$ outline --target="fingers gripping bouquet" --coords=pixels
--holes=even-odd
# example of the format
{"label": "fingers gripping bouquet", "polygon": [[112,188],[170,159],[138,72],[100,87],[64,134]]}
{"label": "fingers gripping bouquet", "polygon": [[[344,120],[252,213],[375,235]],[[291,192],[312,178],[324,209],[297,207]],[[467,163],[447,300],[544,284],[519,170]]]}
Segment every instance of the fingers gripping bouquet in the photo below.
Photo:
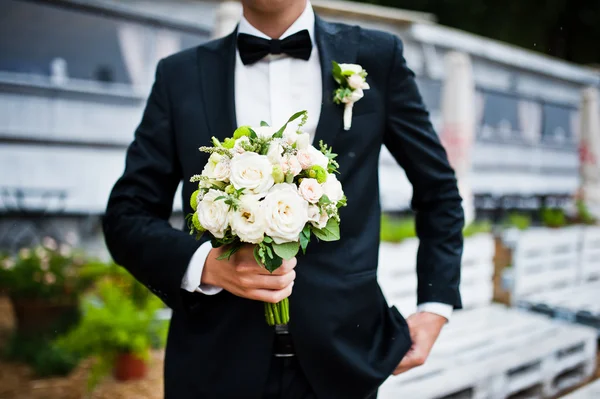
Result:
{"label": "fingers gripping bouquet", "polygon": [[[272,272],[282,265],[283,259],[289,260],[296,256],[300,249],[305,252],[312,235],[323,241],[334,241],[340,238],[338,209],[347,203],[341,185],[336,176],[338,165],[330,147],[321,142],[319,150],[310,144],[309,134],[300,130],[308,118],[305,110],[293,115],[283,127],[276,129],[263,122],[257,127],[241,126],[234,133],[233,137],[227,138],[222,142],[213,137],[211,147],[201,147],[200,151],[211,154],[201,174],[193,176],[190,181],[198,184],[198,189],[191,195],[190,203],[194,213],[187,216],[191,234],[199,239],[203,234],[210,233],[213,247],[225,246],[225,250],[218,260],[228,259],[246,243],[255,245],[253,254],[257,263]],[[265,303],[265,317],[269,325],[289,323],[289,303],[287,298],[277,304]],[[297,128],[288,125],[300,117]]]}

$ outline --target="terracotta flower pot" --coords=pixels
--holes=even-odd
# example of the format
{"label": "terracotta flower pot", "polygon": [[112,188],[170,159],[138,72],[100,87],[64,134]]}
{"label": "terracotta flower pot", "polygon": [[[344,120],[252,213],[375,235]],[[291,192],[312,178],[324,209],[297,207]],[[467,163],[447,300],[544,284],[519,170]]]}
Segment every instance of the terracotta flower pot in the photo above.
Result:
{"label": "terracotta flower pot", "polygon": [[78,310],[77,304],[73,302],[56,303],[45,299],[11,298],[14,313],[16,321],[16,326],[18,333],[27,335],[51,333],[69,320],[75,320],[77,316]]}
{"label": "terracotta flower pot", "polygon": [[118,354],[115,360],[114,371],[114,376],[117,380],[122,381],[137,380],[145,377],[147,373],[147,366],[145,361],[134,354],[127,353]]}

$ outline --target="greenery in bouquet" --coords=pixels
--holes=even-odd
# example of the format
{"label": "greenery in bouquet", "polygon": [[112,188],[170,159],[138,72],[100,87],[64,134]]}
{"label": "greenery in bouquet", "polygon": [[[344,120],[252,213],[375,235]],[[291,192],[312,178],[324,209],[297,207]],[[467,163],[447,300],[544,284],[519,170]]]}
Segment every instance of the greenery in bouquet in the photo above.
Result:
{"label": "greenery in bouquet", "polygon": [[[213,247],[227,246],[220,259],[227,259],[245,244],[254,244],[254,255],[257,262],[271,272],[277,269],[284,261],[293,258],[301,250],[305,252],[312,236],[323,241],[334,241],[340,238],[338,209],[346,204],[346,198],[336,175],[339,166],[330,147],[320,141],[318,149],[310,144],[310,135],[301,130],[307,119],[306,110],[295,114],[280,128],[274,128],[263,122],[257,127],[242,126],[222,142],[213,137],[212,146],[199,148],[203,152],[211,154],[201,174],[193,176],[190,181],[198,184],[198,189],[191,195],[190,204],[194,212],[187,217],[190,232],[198,238],[205,234],[210,234]],[[289,319],[287,300],[277,306],[265,305],[265,315],[269,324],[285,324]],[[290,123],[298,119],[299,123],[294,128]]]}
{"label": "greenery in bouquet", "polygon": [[79,272],[84,266],[92,262],[84,256],[81,252],[75,251],[69,246],[65,244],[59,246],[54,239],[46,237],[40,246],[29,248],[22,248],[15,256],[5,256],[0,262],[0,290],[14,299],[40,299],[53,302],[70,303],[75,303],[80,293],[92,284],[93,280],[82,277]]}
{"label": "greenery in bouquet", "polygon": [[106,374],[111,370],[119,354],[132,354],[141,359],[147,359],[151,347],[164,346],[168,326],[166,322],[155,319],[157,311],[163,307],[162,302],[139,283],[117,266],[112,266],[108,273],[103,273],[95,291],[85,296],[81,304],[82,316],[78,325],[73,329],[55,341],[54,347],[78,357],[94,356],[95,360],[89,376],[89,387],[91,388]]}

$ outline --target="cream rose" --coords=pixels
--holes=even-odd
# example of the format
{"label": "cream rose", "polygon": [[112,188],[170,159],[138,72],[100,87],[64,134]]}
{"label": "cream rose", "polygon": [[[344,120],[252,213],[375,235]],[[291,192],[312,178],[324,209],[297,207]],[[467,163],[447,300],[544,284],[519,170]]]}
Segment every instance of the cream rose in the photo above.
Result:
{"label": "cream rose", "polygon": [[308,219],[315,228],[321,229],[325,227],[329,218],[326,212],[322,211],[317,205],[309,205],[308,213],[309,219]]}
{"label": "cream rose", "polygon": [[231,171],[230,180],[232,185],[237,189],[244,189],[248,191],[248,194],[264,194],[274,185],[274,179],[272,175],[272,165],[266,156],[248,152],[234,156],[231,162]]}
{"label": "cream rose", "polygon": [[252,128],[258,137],[263,138],[271,138],[279,129],[269,126],[260,126],[256,127],[252,127]]}
{"label": "cream rose", "polygon": [[308,150],[299,150],[296,156],[303,170],[308,169],[312,166],[312,159],[311,155]]}
{"label": "cream rose", "polygon": [[201,226],[217,238],[223,238],[228,225],[229,204],[228,206],[223,199],[215,201],[216,198],[226,195],[221,191],[210,189],[199,203],[196,212]]}
{"label": "cream rose", "polygon": [[299,135],[297,132],[297,127],[294,127],[288,124],[284,130],[283,133],[283,139],[285,143],[289,145],[293,145],[297,140]]}
{"label": "cream rose", "polygon": [[284,156],[281,162],[281,168],[284,174],[290,173],[294,176],[296,176],[303,170],[296,156],[294,155],[288,154]]}
{"label": "cream rose", "polygon": [[265,198],[262,202],[262,206],[264,211],[266,227],[266,233],[278,244],[289,242],[298,241],[300,233],[304,227],[308,220],[308,203],[299,194],[294,184],[281,183],[273,186]]}
{"label": "cream rose", "polygon": [[323,191],[330,201],[335,203],[342,199],[344,194],[343,192],[341,183],[337,179],[336,175],[332,173],[328,174],[326,182],[322,184]]}
{"label": "cream rose", "polygon": [[314,204],[317,203],[322,196],[324,192],[322,187],[316,179],[310,178],[304,178],[298,187],[298,191],[303,198],[310,203]]}
{"label": "cream rose", "polygon": [[220,161],[216,164],[212,172],[215,179],[221,181],[227,182],[229,180],[231,169],[231,160],[226,157],[222,157]]}
{"label": "cream rose", "polygon": [[284,150],[282,146],[281,147],[280,139],[273,139],[269,145],[269,148],[267,153],[267,157],[272,164],[280,164],[282,160],[282,155]]}
{"label": "cream rose", "polygon": [[318,150],[313,146],[309,146],[308,151],[311,157],[311,164],[320,166],[327,170],[329,160],[322,152]]}
{"label": "cream rose", "polygon": [[246,152],[246,151],[242,146],[243,143],[250,144],[250,140],[248,136],[243,136],[236,140],[233,148],[232,151],[235,154],[241,154]]}
{"label": "cream rose", "polygon": [[306,150],[310,145],[310,135],[307,133],[301,133],[296,136],[298,136],[296,140],[296,148],[299,150]]}
{"label": "cream rose", "polygon": [[363,70],[362,66],[361,66],[357,64],[353,64],[341,63],[343,64],[339,64],[340,70],[341,68],[342,73],[348,72],[352,72],[354,74],[358,74],[362,72]]}
{"label": "cream rose", "polygon": [[263,239],[266,226],[263,212],[260,201],[254,196],[241,196],[237,209],[229,213],[229,221],[233,234],[238,236],[241,241],[254,244],[260,243]]}

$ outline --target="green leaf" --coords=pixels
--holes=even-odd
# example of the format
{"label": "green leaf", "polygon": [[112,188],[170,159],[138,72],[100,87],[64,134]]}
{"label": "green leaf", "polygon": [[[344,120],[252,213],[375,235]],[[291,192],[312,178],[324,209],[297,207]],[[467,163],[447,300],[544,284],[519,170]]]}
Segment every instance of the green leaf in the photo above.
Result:
{"label": "green leaf", "polygon": [[256,133],[253,129],[249,128],[250,134],[250,138],[254,140],[256,140],[258,137]]}
{"label": "green leaf", "polygon": [[266,245],[264,245],[265,250],[266,248],[267,256],[272,259],[273,259],[274,255],[273,257],[273,251],[270,246]]}
{"label": "green leaf", "polygon": [[333,61],[332,62],[332,67],[333,65],[332,73],[335,80],[338,84],[342,84],[342,83],[344,80],[341,68],[337,62]]}
{"label": "green leaf", "polygon": [[273,138],[282,138],[283,136],[283,132],[289,123],[293,121],[299,117],[307,113],[307,112],[308,111],[305,110],[297,112],[291,116],[288,120],[273,136]]}
{"label": "green leaf", "polygon": [[225,260],[225,259],[229,260],[232,255],[239,250],[242,246],[241,242],[238,241],[234,243],[224,252],[218,258],[217,256],[217,260]]}
{"label": "green leaf", "polygon": [[274,271],[282,265],[282,258],[278,256],[276,256],[272,259],[268,258],[265,263],[264,265],[267,270],[272,273]]}
{"label": "green leaf", "polygon": [[269,127],[268,123],[264,122],[266,121],[261,121],[260,124],[261,127]]}
{"label": "green leaf", "polygon": [[261,258],[259,254],[259,246],[255,246],[253,252],[254,257],[258,265],[263,266],[263,264]]}
{"label": "green leaf", "polygon": [[268,243],[269,243],[273,242],[272,238],[268,236],[265,236],[263,240],[263,242]]}
{"label": "green leaf", "polygon": [[223,199],[225,199],[228,197],[226,196],[219,196],[213,200],[216,201]]}
{"label": "green leaf", "polygon": [[299,249],[299,242],[287,242],[289,243],[277,244],[273,243],[272,245],[273,249],[277,255],[284,259],[289,260],[293,258],[298,253]]}
{"label": "green leaf", "polygon": [[318,202],[319,205],[326,205],[331,203],[330,199],[325,195],[322,195]]}
{"label": "green leaf", "polygon": [[302,231],[300,235],[300,247],[301,247],[304,254],[306,253],[306,249],[310,241],[311,225],[307,223]]}
{"label": "green leaf", "polygon": [[327,223],[325,227],[322,229],[313,228],[312,231],[315,236],[319,239],[323,241],[336,241],[340,239],[339,223],[334,219],[330,218]]}

